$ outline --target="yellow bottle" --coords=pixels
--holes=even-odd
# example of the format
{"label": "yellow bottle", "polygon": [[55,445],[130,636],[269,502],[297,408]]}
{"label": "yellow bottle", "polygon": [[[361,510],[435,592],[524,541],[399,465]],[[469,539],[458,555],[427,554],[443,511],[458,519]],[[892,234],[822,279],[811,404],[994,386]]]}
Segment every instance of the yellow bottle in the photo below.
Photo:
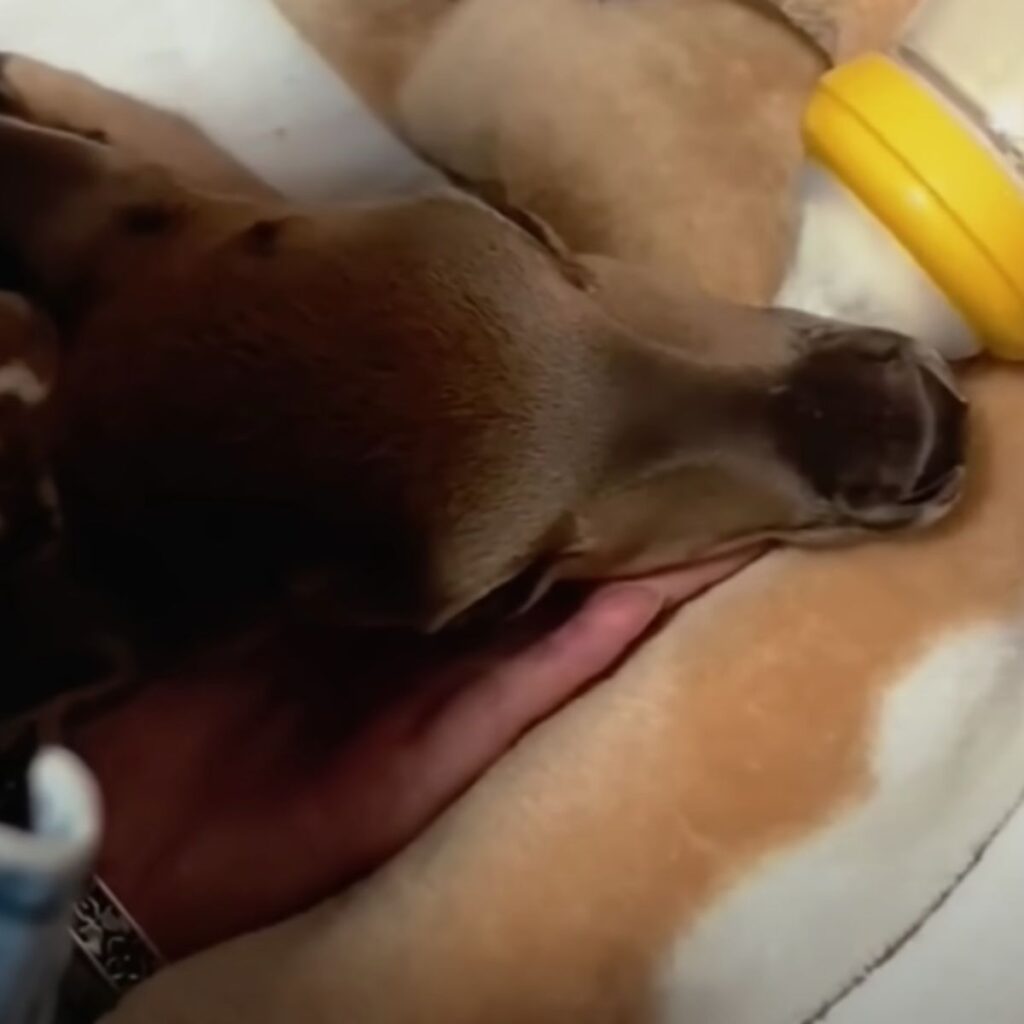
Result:
{"label": "yellow bottle", "polygon": [[1004,358],[1024,359],[1024,0],[927,0],[893,51],[865,56],[826,74],[812,98],[803,123],[807,157],[801,184],[801,220],[794,255],[776,303],[815,313],[896,330],[933,341],[948,358],[961,358],[985,350]]}

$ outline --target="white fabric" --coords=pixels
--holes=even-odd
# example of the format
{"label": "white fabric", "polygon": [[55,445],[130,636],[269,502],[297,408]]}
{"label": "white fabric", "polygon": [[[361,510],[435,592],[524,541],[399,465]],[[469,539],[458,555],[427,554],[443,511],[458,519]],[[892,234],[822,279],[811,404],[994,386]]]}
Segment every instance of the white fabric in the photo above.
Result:
{"label": "white fabric", "polygon": [[1018,1024],[1024,1017],[1024,970],[1021,963],[1024,942],[1021,938],[1021,923],[1024,919],[1024,810],[1020,807],[983,853],[978,863],[918,932],[909,937],[897,954],[872,973],[870,980],[856,989],[826,1018],[827,1024],[966,1024]]}
{"label": "white fabric", "polygon": [[441,179],[394,137],[280,15],[271,0],[0,0],[0,47],[92,77],[105,86],[186,117],[238,161],[283,194],[308,201],[365,198],[409,190]]}

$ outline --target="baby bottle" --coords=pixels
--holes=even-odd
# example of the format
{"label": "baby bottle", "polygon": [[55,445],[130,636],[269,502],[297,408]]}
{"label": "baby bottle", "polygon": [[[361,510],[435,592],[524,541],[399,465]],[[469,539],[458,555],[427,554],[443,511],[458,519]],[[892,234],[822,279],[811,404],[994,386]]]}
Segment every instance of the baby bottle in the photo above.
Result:
{"label": "baby bottle", "polygon": [[1024,359],[1024,0],[925,0],[893,49],[859,58],[824,75],[810,102],[803,127],[807,157],[801,179],[801,221],[791,264],[775,303],[871,326],[885,327],[932,341],[953,360],[986,351],[1005,358]]}

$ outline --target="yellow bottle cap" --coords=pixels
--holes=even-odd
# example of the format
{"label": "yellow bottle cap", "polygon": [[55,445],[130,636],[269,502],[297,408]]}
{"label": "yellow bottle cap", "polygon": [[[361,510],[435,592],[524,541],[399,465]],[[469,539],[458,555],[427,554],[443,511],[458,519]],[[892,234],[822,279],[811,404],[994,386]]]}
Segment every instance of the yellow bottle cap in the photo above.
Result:
{"label": "yellow bottle cap", "polygon": [[870,54],[824,75],[809,105],[803,125],[808,155],[825,167],[855,194],[907,249],[996,355],[1024,360],[1024,188],[980,134],[910,72],[883,55]]}

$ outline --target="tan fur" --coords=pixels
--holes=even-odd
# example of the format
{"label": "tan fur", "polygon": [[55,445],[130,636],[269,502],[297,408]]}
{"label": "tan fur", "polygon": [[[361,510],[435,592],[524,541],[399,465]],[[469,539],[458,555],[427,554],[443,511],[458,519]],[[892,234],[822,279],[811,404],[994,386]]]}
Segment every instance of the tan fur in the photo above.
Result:
{"label": "tan fur", "polygon": [[21,96],[30,97],[33,117],[41,123],[72,128],[79,133],[103,138],[129,154],[164,167],[182,180],[198,187],[236,194],[270,197],[270,189],[206,139],[199,130],[179,117],[143,104],[86,78],[19,55],[8,60],[4,70],[9,85]]}
{"label": "tan fur", "polygon": [[888,41],[916,0],[760,0],[751,4],[726,0],[645,0],[644,4],[537,0],[512,5],[499,0],[467,0],[423,5],[391,0],[275,0],[283,12],[422,153],[461,178],[502,190],[509,200],[549,219],[575,250],[602,252],[681,278],[693,275],[709,289],[732,298],[762,302],[776,287],[791,228],[790,190],[799,153],[798,113],[826,61],[792,30],[795,23],[835,59]]}
{"label": "tan fur", "polygon": [[[910,543],[845,553],[783,556],[680,615],[614,678],[536,732],[416,845],[363,889],[281,927],[228,945],[159,979],[117,1016],[118,1024],[144,1020],[158,1008],[168,1020],[285,1023],[298,1011],[312,1024],[344,1017],[374,1024],[474,1024],[482,1019],[500,1024],[608,1024],[650,1021],[651,982],[670,943],[767,854],[789,848],[871,796],[868,760],[877,708],[888,687],[939,633],[1011,613],[1024,599],[1024,483],[1016,469],[1024,455],[1017,374],[1002,367],[977,373],[970,392],[981,413],[974,486],[962,512],[942,530]],[[268,1009],[265,989],[252,975],[254,964],[272,965],[278,1001]]]}
{"label": "tan fur", "polygon": [[[328,1019],[331,1005],[369,1022],[432,1021],[640,1022],[662,951],[717,897],[767,853],[793,844],[870,793],[867,759],[876,702],[942,625],[950,628],[1006,611],[1021,601],[1024,534],[1017,514],[1024,492],[1013,484],[1013,501],[998,505],[985,501],[993,480],[1010,473],[1024,453],[1024,433],[1001,431],[997,452],[977,480],[972,503],[950,528],[919,543],[836,556],[793,556],[687,613],[610,684],[548,726],[406,859],[351,902],[329,953],[346,964],[344,979],[316,980],[323,963],[297,966],[288,983],[312,999],[312,1020]],[[973,394],[987,409],[983,445],[1018,402],[1016,383],[1005,372],[988,375]],[[1007,554],[977,564],[982,550]],[[403,963],[403,987],[390,972]],[[326,913],[304,927],[324,928]]]}
{"label": "tan fur", "polygon": [[[961,514],[941,530],[911,543],[832,554],[778,556],[677,617],[610,681],[536,731],[414,846],[363,887],[282,926],[232,943],[166,973],[137,993],[115,1017],[118,1023],[358,1021],[362,1024],[473,1023],[634,1024],[649,1018],[650,979],[670,941],[765,856],[808,837],[871,795],[868,754],[877,706],[898,675],[937,634],[1014,611],[1024,589],[1020,462],[1024,454],[1018,373],[996,367],[976,374],[970,391],[979,415],[971,495]],[[718,238],[690,233],[691,254],[664,257],[669,280],[691,258],[714,269],[747,236],[756,271],[725,284],[754,292],[771,282],[781,254],[781,232],[743,235],[743,218],[729,215],[727,198]],[[772,116],[792,127],[817,60],[794,38],[765,67],[786,97]],[[705,119],[703,149],[736,158],[738,143],[719,139],[752,127]],[[783,211],[795,150],[787,137],[766,209]],[[338,0],[323,0],[306,31],[328,51]],[[864,38],[866,5],[843,5],[837,39]],[[670,206],[675,184],[666,173],[659,190],[637,188],[655,219]],[[704,54],[720,66],[723,54],[756,47],[760,28]],[[595,163],[611,163],[643,144],[618,147],[612,139],[591,154]],[[417,53],[428,33],[418,28],[414,40],[393,41],[394,53]],[[382,96],[394,87],[396,58],[373,86]],[[348,54],[373,54],[376,38],[351,39]],[[736,98],[737,110],[760,101],[759,85]],[[521,145],[548,146],[550,136],[523,136]],[[756,185],[756,175],[732,181],[740,192]],[[614,208],[601,206],[597,223],[614,218]],[[587,115],[596,126],[604,115],[596,103]],[[706,198],[713,185],[705,184],[686,196]],[[722,167],[711,160],[700,173],[713,177]],[[666,110],[682,102],[670,94]]]}
{"label": "tan fur", "polygon": [[[393,74],[395,125],[425,155],[469,181],[499,183],[509,200],[547,217],[576,251],[609,253],[679,278],[694,274],[707,288],[750,302],[770,294],[780,272],[776,258],[788,240],[790,208],[785,198],[800,146],[793,114],[826,64],[789,29],[755,8],[714,0],[648,0],[644,3],[586,3],[546,0],[507,5],[500,0],[459,0],[428,36],[407,58],[404,75]],[[331,20],[321,0],[279,0],[280,7],[359,83],[374,76],[392,52],[386,3],[333,3]],[[362,33],[357,47],[342,31],[353,17]],[[708,124],[729,124],[737,130],[708,132]]]}
{"label": "tan fur", "polygon": [[[328,590],[351,621],[436,628],[513,579],[589,578],[649,571],[763,534],[806,535],[926,523],[947,509],[958,491],[962,409],[945,372],[933,356],[905,338],[731,306],[699,294],[675,295],[613,261],[579,261],[478,203],[452,196],[320,211],[203,195],[113,149],[8,119],[0,124],[0,236],[45,306],[57,312],[66,341],[55,457],[78,523],[97,524],[114,539],[113,557],[134,538],[176,576],[210,570],[237,590],[252,569]],[[657,326],[635,317],[640,306],[664,309]],[[873,406],[889,410],[888,417],[857,418]]]}

